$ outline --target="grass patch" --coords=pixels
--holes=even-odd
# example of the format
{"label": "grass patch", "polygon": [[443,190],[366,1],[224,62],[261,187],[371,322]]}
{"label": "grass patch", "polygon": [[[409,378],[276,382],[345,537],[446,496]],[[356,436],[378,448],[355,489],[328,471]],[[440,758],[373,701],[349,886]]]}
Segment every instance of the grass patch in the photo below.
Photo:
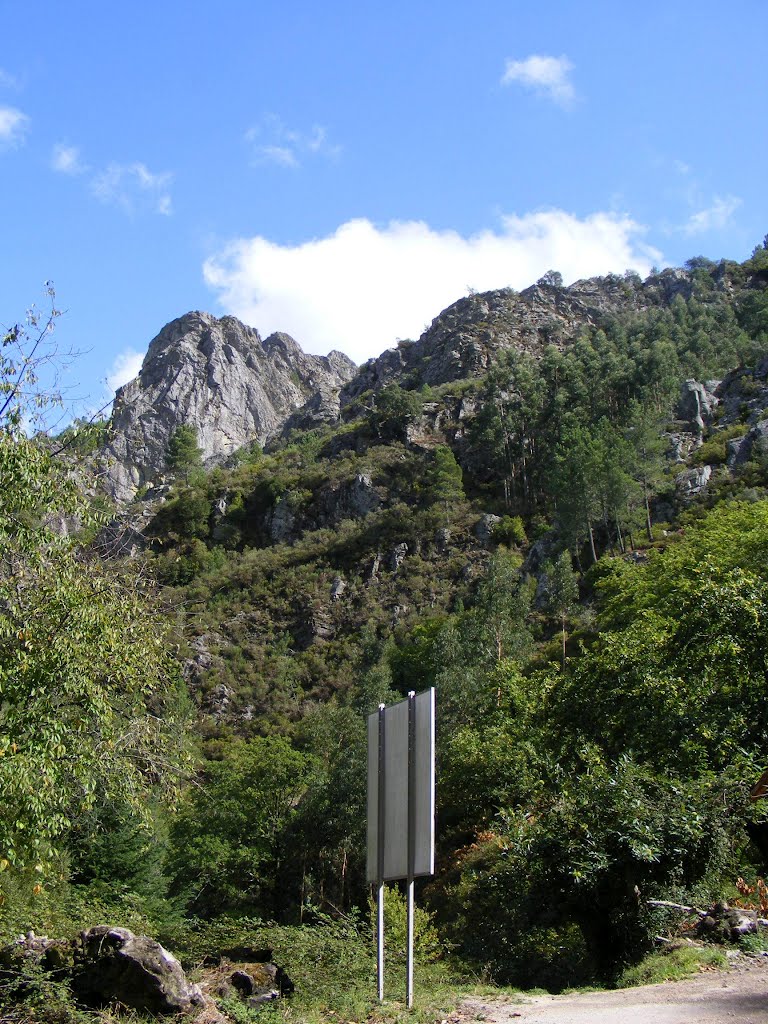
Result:
{"label": "grass patch", "polygon": [[707,967],[721,969],[727,967],[727,959],[724,953],[719,949],[709,947],[677,946],[670,949],[652,953],[638,964],[628,968],[620,975],[616,982],[615,988],[626,988],[672,981],[680,981],[695,975]]}

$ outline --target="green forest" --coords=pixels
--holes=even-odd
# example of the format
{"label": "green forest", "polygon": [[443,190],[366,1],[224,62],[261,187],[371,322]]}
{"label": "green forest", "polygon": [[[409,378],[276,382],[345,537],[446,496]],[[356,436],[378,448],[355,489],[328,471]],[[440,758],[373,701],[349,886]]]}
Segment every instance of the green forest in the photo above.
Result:
{"label": "green forest", "polygon": [[[143,549],[129,558],[101,542],[117,511],[88,479],[110,424],[77,422],[55,436],[30,430],[35,406],[56,399],[33,382],[48,317],[11,329],[0,356],[0,946],[29,931],[62,938],[94,924],[118,925],[157,938],[191,970],[231,945],[269,946],[298,986],[291,1019],[374,1019],[375,965],[365,861],[366,714],[415,690],[437,688],[437,870],[417,885],[419,970],[436,985],[475,982],[559,991],[576,986],[625,984],[665,938],[679,936],[685,915],[649,900],[704,907],[738,900],[768,872],[768,811],[749,794],[768,765],[768,429],[768,262],[768,238],[744,264],[694,257],[684,268],[690,292],[644,310],[631,301],[641,282],[631,273],[612,282],[626,291],[627,307],[564,343],[554,331],[540,352],[508,348],[484,374],[430,386],[418,371],[354,398],[335,422],[241,450],[221,466],[203,467],[194,429],[181,425],[169,444],[167,494],[140,494],[129,512],[146,521]],[[68,1023],[92,1020],[58,975],[0,954],[0,1005],[12,1020]],[[702,427],[679,420],[681,385],[719,380],[723,397]],[[393,886],[387,912],[398,966],[403,927],[403,897]],[[695,494],[681,489],[679,477],[707,467],[710,476]],[[235,1024],[251,1020],[244,1009],[223,1006]]]}

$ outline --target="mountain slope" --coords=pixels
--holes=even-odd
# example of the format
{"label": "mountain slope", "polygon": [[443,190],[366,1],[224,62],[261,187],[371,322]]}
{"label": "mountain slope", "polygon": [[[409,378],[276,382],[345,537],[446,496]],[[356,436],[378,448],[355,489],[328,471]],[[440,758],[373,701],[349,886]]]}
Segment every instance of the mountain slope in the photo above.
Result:
{"label": "mountain slope", "polygon": [[182,424],[194,427],[206,462],[222,461],[240,448],[254,441],[261,444],[280,430],[287,417],[310,401],[321,405],[332,418],[338,412],[338,389],[353,376],[354,364],[338,351],[324,357],[305,354],[291,337],[277,332],[262,342],[258,332],[232,317],[216,318],[207,313],[191,312],[167,324],[151,343],[138,377],[118,391],[110,424],[111,440],[103,452],[107,465],[105,483],[108,491],[121,501],[131,498],[139,488],[153,481],[164,470],[169,439],[176,428]]}

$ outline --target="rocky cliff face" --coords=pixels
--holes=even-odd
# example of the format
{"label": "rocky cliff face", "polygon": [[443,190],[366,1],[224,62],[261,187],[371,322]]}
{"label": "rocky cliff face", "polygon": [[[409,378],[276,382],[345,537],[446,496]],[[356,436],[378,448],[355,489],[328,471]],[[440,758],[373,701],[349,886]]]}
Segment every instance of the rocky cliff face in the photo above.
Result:
{"label": "rocky cliff face", "polygon": [[131,499],[138,488],[155,481],[164,470],[169,439],[176,428],[183,424],[195,426],[205,462],[221,461],[253,440],[261,444],[280,431],[290,416],[307,406],[309,419],[334,419],[338,414],[338,391],[354,376],[355,365],[339,351],[324,357],[305,354],[292,338],[279,332],[262,341],[257,331],[232,317],[216,318],[207,313],[191,312],[166,325],[151,343],[137,378],[117,391],[110,425],[112,439],[104,451],[106,489],[119,500]]}
{"label": "rocky cliff face", "polygon": [[547,275],[534,285],[518,293],[509,288],[464,297],[443,311],[417,341],[405,341],[362,366],[353,380],[342,390],[342,407],[365,391],[409,379],[412,385],[435,385],[484,374],[502,349],[525,350],[536,356],[549,344],[562,345],[575,339],[584,327],[597,324],[605,316],[669,303],[677,293],[688,299],[691,293],[691,277],[687,271],[668,269],[643,281],[636,275],[611,275],[579,281],[565,288],[557,280],[559,275]]}

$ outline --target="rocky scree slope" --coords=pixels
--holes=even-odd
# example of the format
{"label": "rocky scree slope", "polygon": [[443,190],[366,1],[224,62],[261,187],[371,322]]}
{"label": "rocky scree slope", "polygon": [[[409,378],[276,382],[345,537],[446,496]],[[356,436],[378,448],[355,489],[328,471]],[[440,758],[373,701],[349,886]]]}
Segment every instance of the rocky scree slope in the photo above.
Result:
{"label": "rocky scree slope", "polygon": [[291,414],[309,404],[315,416],[330,419],[338,418],[340,388],[354,376],[355,364],[339,351],[323,357],[306,354],[288,334],[274,333],[262,342],[258,332],[230,316],[218,319],[204,312],[191,312],[167,324],[152,341],[138,376],[117,392],[110,424],[110,440],[101,454],[105,467],[104,481],[107,491],[119,501],[130,500],[139,488],[153,483],[164,470],[170,437],[181,424],[195,427],[205,463],[221,461],[250,442],[262,444],[279,432]]}

